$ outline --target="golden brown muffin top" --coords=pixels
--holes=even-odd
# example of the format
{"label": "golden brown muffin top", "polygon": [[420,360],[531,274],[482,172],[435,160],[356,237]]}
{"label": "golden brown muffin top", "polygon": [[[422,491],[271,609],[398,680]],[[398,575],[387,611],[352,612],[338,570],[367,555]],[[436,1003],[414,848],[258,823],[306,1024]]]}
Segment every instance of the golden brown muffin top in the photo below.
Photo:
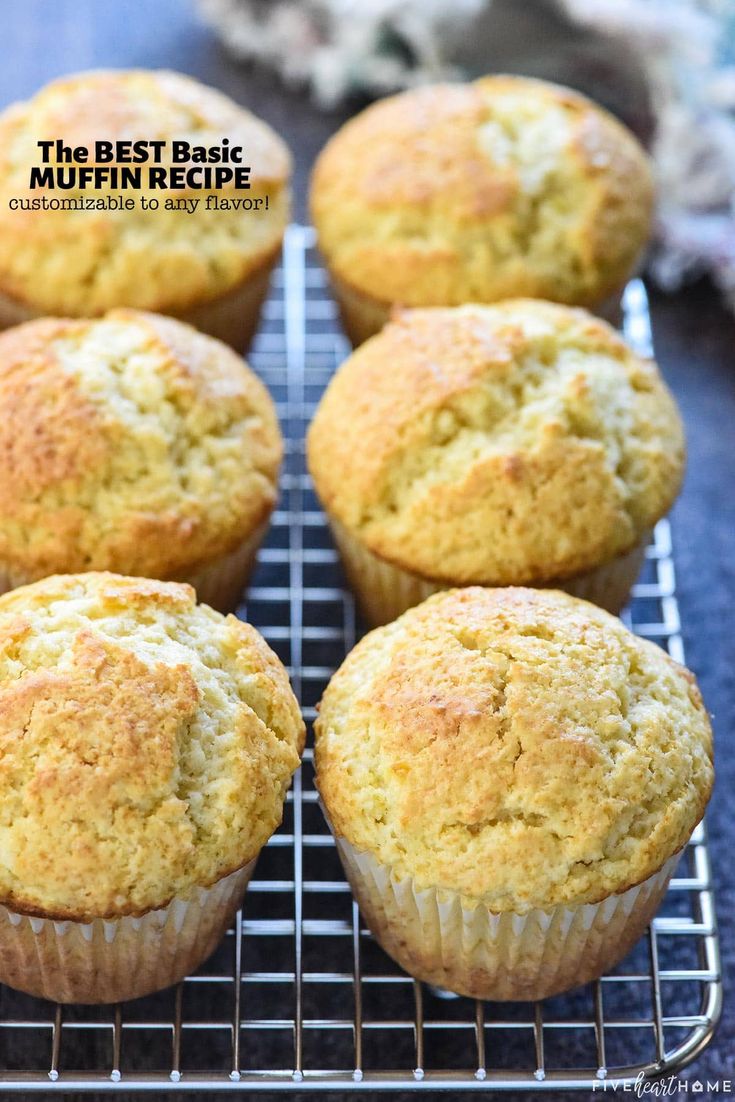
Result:
{"label": "golden brown muffin top", "polygon": [[378,102],[348,122],[329,142],[316,163],[310,205],[320,247],[332,271],[351,286],[383,302],[414,306],[488,302],[515,296],[531,296],[582,305],[596,305],[621,287],[633,270],[650,233],[653,189],[648,159],[632,134],[608,113],[571,90],[528,78],[493,75],[467,84],[421,87]]}
{"label": "golden brown muffin top", "polygon": [[[175,313],[229,291],[275,252],[288,219],[291,158],[281,139],[263,122],[219,92],[181,74],[165,71],[113,70],[87,72],[53,81],[29,100],[12,105],[0,115],[0,292],[36,313],[93,316],[119,305]],[[30,167],[41,164],[37,141],[59,138],[70,145],[92,147],[96,140],[186,140],[195,145],[216,146],[225,138],[244,147],[245,163],[251,167],[251,190],[237,192],[229,185],[217,193],[224,197],[269,198],[268,210],[205,211],[206,191],[156,191],[160,209],[122,211],[9,210],[8,199],[39,197],[43,192],[29,190]],[[148,193],[101,188],[96,190],[45,191],[47,197],[104,196],[108,194],[139,197]],[[165,197],[201,197],[194,214],[164,210]]]}
{"label": "golden brown muffin top", "polygon": [[274,503],[282,443],[273,404],[263,384],[230,348],[176,320],[129,310],[114,310],[100,320],[40,319],[0,333],[0,569],[21,582],[48,574],[94,569],[167,578],[189,573],[240,544],[267,518]]}
{"label": "golden brown muffin top", "polygon": [[596,566],[630,550],[670,506],[679,489],[684,465],[683,428],[674,402],[653,362],[638,358],[610,326],[581,310],[530,300],[512,300],[494,305],[400,311],[381,333],[358,348],[340,368],[325,393],[308,434],[308,461],[318,494],[328,510],[377,555],[415,573],[446,583],[520,584],[559,579]]}
{"label": "golden brown muffin top", "polygon": [[711,727],[693,676],[655,645],[634,636],[616,618],[594,606],[557,591],[471,588],[438,594],[389,625],[367,635],[350,654],[326,689],[316,726],[316,761],[320,794],[336,833],[392,868],[397,877],[413,876],[418,888],[435,887],[455,891],[498,912],[599,901],[649,877],[685,844],[708,802],[713,779]]}
{"label": "golden brown muffin top", "polygon": [[284,668],[252,626],[197,604],[191,586],[91,573],[51,578],[0,596],[0,900],[15,911],[80,920],[146,912],[166,905],[171,898],[211,884],[254,858],[281,821],[283,800],[303,747],[304,726]]}

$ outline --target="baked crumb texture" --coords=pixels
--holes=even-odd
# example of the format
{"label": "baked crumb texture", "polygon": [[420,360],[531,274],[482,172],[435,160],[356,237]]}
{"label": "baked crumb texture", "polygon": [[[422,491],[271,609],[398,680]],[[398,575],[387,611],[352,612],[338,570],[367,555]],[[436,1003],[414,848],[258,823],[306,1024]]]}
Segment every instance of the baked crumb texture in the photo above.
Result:
{"label": "baked crumb texture", "polygon": [[325,510],[377,556],[415,574],[447,584],[533,584],[570,577],[628,553],[671,505],[680,487],[684,465],[684,435],[677,408],[654,363],[636,356],[612,327],[582,310],[531,300],[512,300],[494,305],[400,311],[383,331],[356,350],[337,372],[321,402],[307,436],[308,462]]}
{"label": "baked crumb texture", "polygon": [[172,898],[185,899],[253,860],[280,822],[285,795],[303,747],[304,726],[283,666],[251,625],[196,605],[192,587],[100,573],[52,577],[0,597],[0,901],[14,911],[79,921],[138,914],[166,906]]}
{"label": "baked crumb texture", "polygon": [[166,578],[192,572],[235,549],[267,520],[275,502],[282,443],[274,408],[266,389],[239,356],[224,345],[175,320],[131,310],[115,310],[100,319],[38,319],[0,334],[0,573],[7,587],[52,574],[92,569]]}
{"label": "baked crumb texture", "polygon": [[[283,142],[267,125],[221,93],[181,74],[165,71],[119,70],[86,72],[52,82],[30,100],[14,104],[0,115],[0,292],[35,313],[92,316],[121,305],[175,314],[226,294],[263,266],[277,251],[289,216],[291,159]],[[150,192],[161,202],[158,210],[86,211],[21,211],[8,209],[8,199],[39,194],[29,190],[30,167],[41,163],[37,141],[62,137],[66,145],[92,147],[95,140],[185,140],[198,145],[219,145],[224,137],[233,145],[242,145],[251,170],[249,191],[241,193],[252,199],[268,195],[268,210],[206,212],[206,191]],[[178,198],[194,195],[202,200],[193,215],[163,209],[168,194]],[[216,193],[225,198],[239,193],[227,187]],[[57,193],[64,198],[86,193],[75,190]],[[147,196],[146,192],[120,191],[119,195]]]}
{"label": "baked crumb texture", "polygon": [[416,890],[438,888],[459,894],[467,907],[480,902],[490,911],[526,913],[533,908],[594,903],[649,878],[687,842],[708,801],[713,781],[711,727],[693,676],[654,645],[629,633],[618,619],[592,605],[556,591],[468,588],[435,595],[394,622],[367,635],[347,658],[326,689],[316,725],[316,761],[319,789],[335,833],[378,860],[398,880],[410,876]]}
{"label": "baked crumb texture", "polygon": [[620,289],[635,268],[651,228],[653,187],[648,158],[632,134],[605,111],[569,89],[526,78],[493,75],[470,83],[417,88],[377,102],[352,119],[332,138],[316,161],[311,190],[311,210],[321,249],[332,272],[347,284],[379,301],[412,306],[490,302],[513,296],[531,296],[582,305],[596,305]]}

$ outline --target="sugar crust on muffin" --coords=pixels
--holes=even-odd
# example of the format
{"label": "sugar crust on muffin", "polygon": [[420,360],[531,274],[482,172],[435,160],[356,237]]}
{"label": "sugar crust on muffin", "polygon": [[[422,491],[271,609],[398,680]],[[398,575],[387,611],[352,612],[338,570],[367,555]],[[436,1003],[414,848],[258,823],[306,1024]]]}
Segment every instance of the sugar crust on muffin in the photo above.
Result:
{"label": "sugar crust on muffin", "polygon": [[282,442],[273,404],[263,384],[230,348],[173,319],[121,308],[100,319],[39,319],[0,333],[0,571],[22,583],[48,574],[94,569],[167,578],[183,575],[230,551],[267,519],[275,501]]}
{"label": "sugar crust on muffin", "polygon": [[595,902],[648,878],[685,844],[704,811],[712,786],[711,727],[693,676],[652,643],[631,635],[618,619],[592,605],[556,591],[469,588],[435,595],[391,624],[369,633],[350,654],[325,691],[316,725],[317,784],[335,832],[373,855],[398,878],[411,876],[417,888],[444,888],[498,912]]}
{"label": "sugar crust on muffin", "polygon": [[195,603],[194,591],[187,585],[92,573],[48,578],[0,597],[0,880],[0,900],[15,911],[80,921],[147,912],[212,883],[253,859],[281,821],[283,800],[303,747],[304,726],[284,668],[254,627]]}

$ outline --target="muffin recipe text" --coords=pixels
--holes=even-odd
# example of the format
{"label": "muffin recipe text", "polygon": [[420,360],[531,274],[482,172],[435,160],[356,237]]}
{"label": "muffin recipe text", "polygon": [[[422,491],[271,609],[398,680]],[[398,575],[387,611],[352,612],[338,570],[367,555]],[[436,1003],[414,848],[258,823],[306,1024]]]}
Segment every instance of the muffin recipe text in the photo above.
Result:
{"label": "muffin recipe text", "polygon": [[41,188],[75,190],[111,188],[117,190],[137,189],[208,190],[230,186],[242,191],[250,188],[250,166],[243,164],[243,146],[230,145],[229,139],[225,138],[217,145],[195,145],[185,140],[95,141],[91,147],[66,145],[60,138],[37,141],[42,164],[30,167],[29,189]]}

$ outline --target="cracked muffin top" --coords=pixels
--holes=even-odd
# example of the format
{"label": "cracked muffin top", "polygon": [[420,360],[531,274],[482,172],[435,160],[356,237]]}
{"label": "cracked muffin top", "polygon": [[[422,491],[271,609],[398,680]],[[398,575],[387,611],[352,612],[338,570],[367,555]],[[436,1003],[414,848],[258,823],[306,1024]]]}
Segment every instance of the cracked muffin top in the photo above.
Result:
{"label": "cracked muffin top", "polygon": [[[181,74],[165,71],[105,70],[80,73],[51,82],[29,100],[12,105],[0,115],[0,292],[32,313],[92,317],[118,305],[175,313],[226,294],[277,251],[289,214],[290,155],[285,145],[269,126],[219,92]],[[224,137],[243,148],[244,164],[250,167],[250,190],[240,193],[227,185],[217,193],[224,197],[268,198],[268,209],[205,211],[206,191],[154,191],[161,205],[155,210],[141,210],[140,192],[102,187],[96,190],[32,191],[29,187],[30,168],[41,163],[37,141],[62,139],[67,146],[94,148],[94,141],[183,140],[193,145],[218,146]],[[42,195],[59,198],[119,196],[137,199],[133,210],[10,210],[10,198],[34,199]],[[164,209],[167,196],[201,198],[195,213]],[[160,164],[170,166],[169,149]]]}
{"label": "cracked muffin top", "polygon": [[454,305],[470,301],[490,302],[513,296],[532,296],[580,305],[597,305],[622,287],[634,269],[650,233],[654,187],[647,156],[631,133],[608,113],[570,90],[534,79],[494,75],[471,83],[418,88],[380,101],[353,118],[331,139],[315,164],[310,207],[320,246],[332,272],[352,287],[380,301],[408,306]]}
{"label": "cracked muffin top", "polygon": [[693,676],[655,645],[631,634],[615,616],[558,591],[471,588],[438,594],[360,641],[330,682],[320,706],[315,749],[318,787],[335,832],[393,869],[396,878],[413,877],[418,888],[440,887],[484,903],[497,912],[597,901],[648,878],[685,844],[708,802],[713,779],[711,727]]}
{"label": "cracked muffin top", "polygon": [[282,444],[274,408],[268,392],[239,356],[226,346],[173,319],[129,310],[116,310],[101,319],[39,319],[0,333],[0,577],[7,588],[48,574],[107,569],[121,573],[166,578],[185,575],[235,548],[266,520],[274,504]]}
{"label": "cracked muffin top", "polygon": [[378,556],[425,578],[451,584],[529,584],[564,578],[600,565],[632,549],[651,526],[668,510],[680,487],[684,463],[683,429],[674,401],[653,362],[639,358],[610,326],[582,310],[531,300],[512,300],[490,306],[473,305],[397,312],[384,330],[357,349],[337,372],[319,406],[308,435],[308,460],[316,489],[328,512]]}
{"label": "cracked muffin top", "polygon": [[303,747],[304,726],[284,668],[252,626],[195,604],[194,590],[186,585],[91,573],[51,578],[0,596],[0,901],[20,912],[80,920],[146,912],[212,883],[253,859],[281,821],[283,800]]}

